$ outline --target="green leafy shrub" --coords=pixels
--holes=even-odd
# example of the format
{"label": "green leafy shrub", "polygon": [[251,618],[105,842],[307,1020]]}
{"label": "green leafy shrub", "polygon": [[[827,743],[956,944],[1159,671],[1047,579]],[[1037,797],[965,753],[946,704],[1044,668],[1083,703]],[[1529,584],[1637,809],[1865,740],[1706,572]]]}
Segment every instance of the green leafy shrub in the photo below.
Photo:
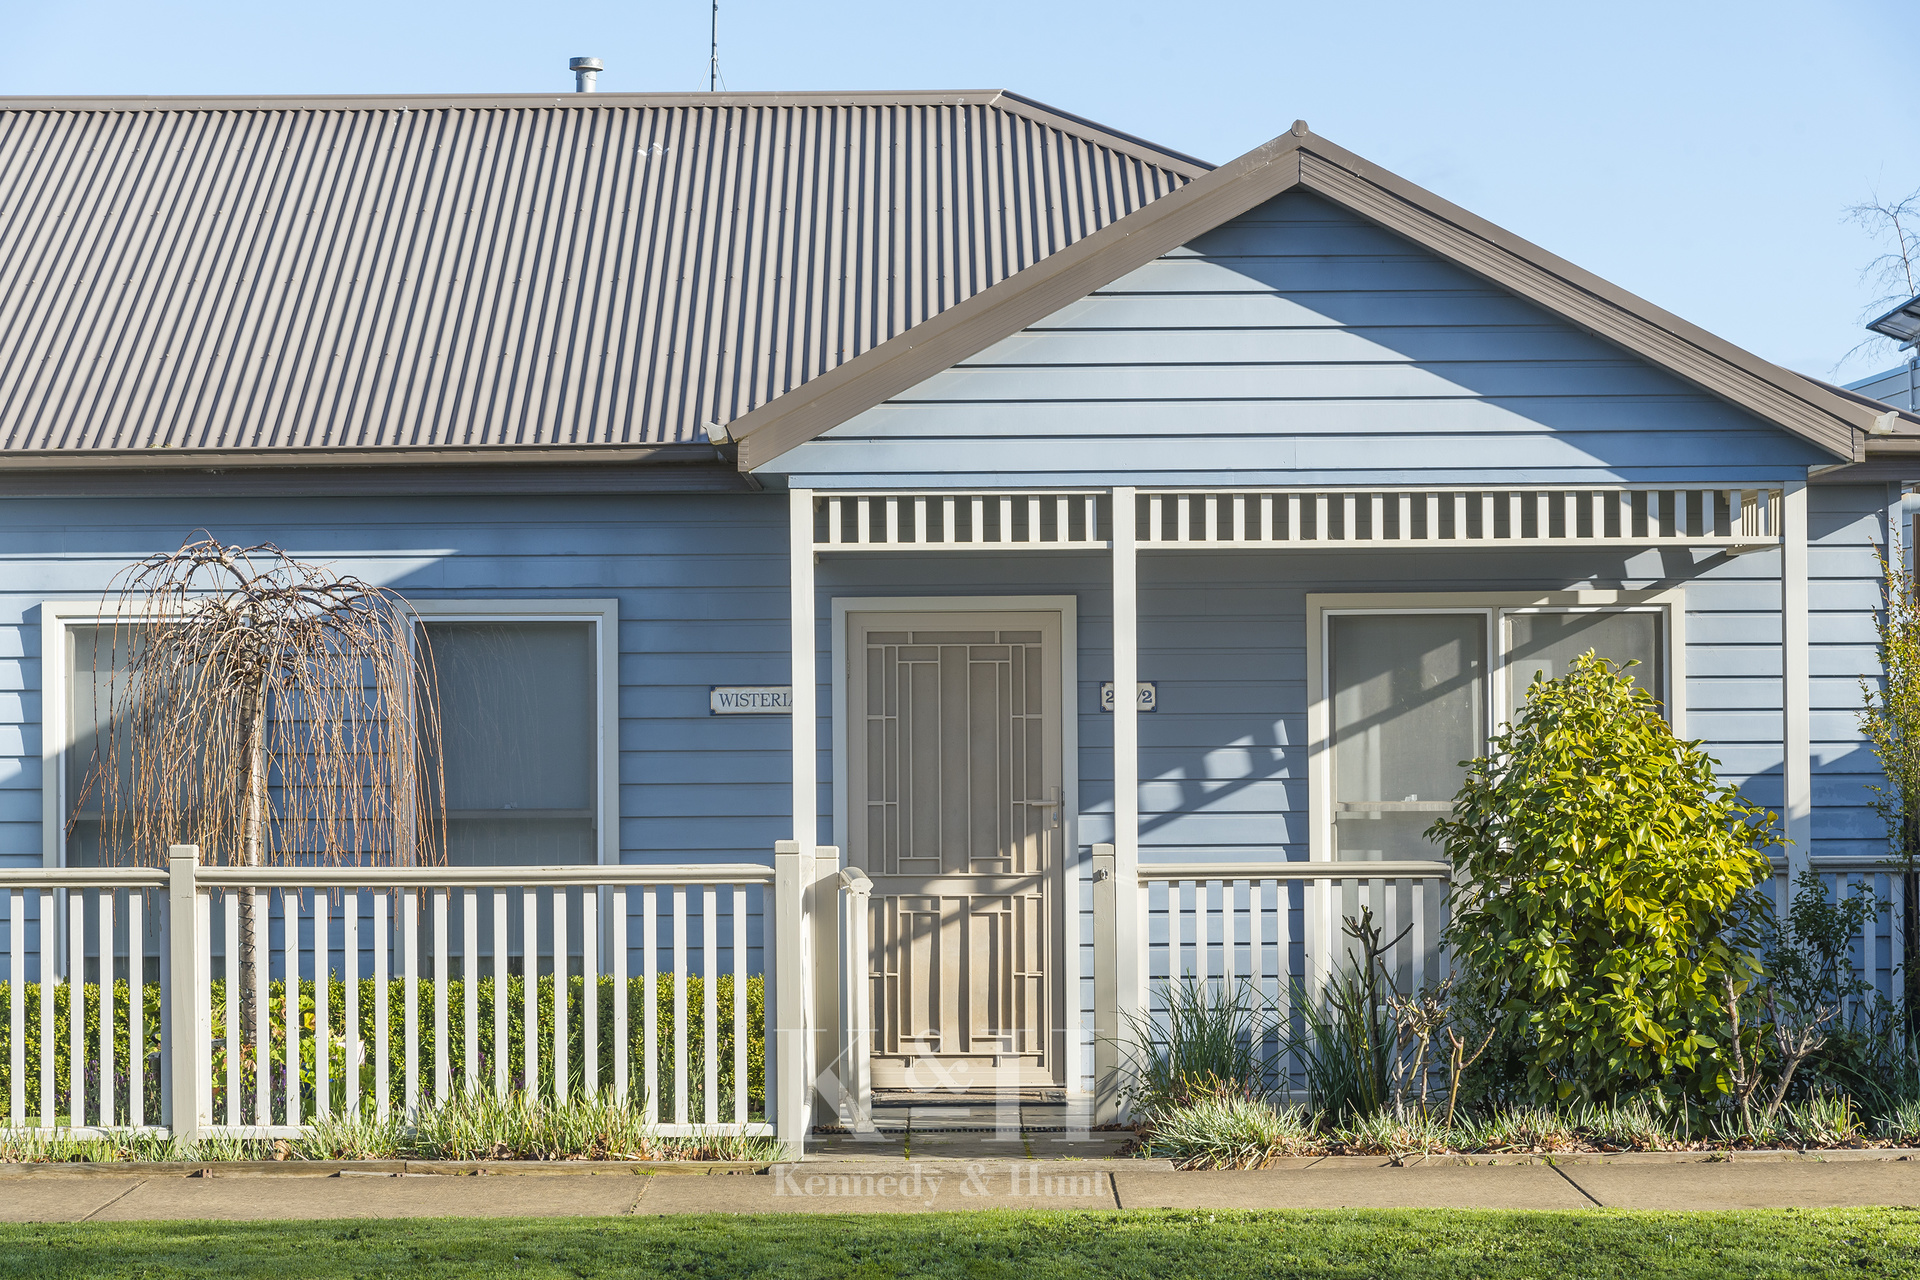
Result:
{"label": "green leafy shrub", "polygon": [[1780,843],[1772,814],[1748,804],[1715,778],[1714,763],[1699,746],[1674,737],[1656,702],[1621,669],[1589,652],[1556,681],[1536,679],[1516,720],[1490,742],[1488,756],[1471,762],[1452,814],[1429,829],[1459,869],[1446,938],[1463,970],[1490,1003],[1526,1029],[1520,1043],[1526,1088],[1537,1101],[1608,1099],[1652,1086],[1705,1098],[1724,1096],[1732,1086],[1723,1044],[1728,980],[1741,990],[1756,973],[1756,884],[1771,874],[1766,849]]}
{"label": "green leafy shrub", "polygon": [[[605,975],[597,982],[597,1079],[585,1080],[584,977],[568,978],[567,1058],[570,1094],[611,1092],[614,1067],[614,978]],[[757,1119],[764,1113],[764,985],[761,976],[746,979],[748,1114]],[[732,1120],[734,1090],[733,977],[716,977],[716,1072],[722,1120]],[[674,1119],[672,975],[660,975],[653,1002],[659,1052],[657,1086],[663,1123]],[[314,1058],[315,984],[309,979],[298,982],[295,997],[301,1040],[297,1071],[303,1116],[314,1114],[319,1079]],[[702,977],[687,976],[689,1117],[697,1121],[703,1113],[705,1061]],[[436,984],[417,983],[417,1090],[422,1102],[436,1098]],[[162,1004],[159,984],[146,985],[144,1007],[144,1119],[158,1124]],[[346,1105],[345,983],[333,978],[327,991],[330,1108]],[[403,1108],[406,1099],[405,984],[393,979],[388,985],[389,1088],[392,1107]],[[286,983],[268,984],[268,1053],[274,1114],[280,1114],[286,1058]],[[69,1115],[69,1005],[75,985],[63,982],[54,988],[55,1101],[59,1117]],[[82,1067],[85,1115],[96,1117],[99,1003],[96,985],[81,983],[84,1035]],[[637,1103],[643,1093],[646,979],[628,980],[628,1042],[630,1093]],[[358,1024],[363,1054],[354,1065],[364,1105],[374,1100],[375,983],[358,983]],[[554,1063],[554,978],[536,978],[536,1055],[543,1093],[551,1088]],[[457,979],[446,984],[450,1088],[461,1088],[466,1065],[465,983]],[[27,1109],[37,1117],[40,1081],[39,984],[23,987]],[[494,1080],[494,979],[485,976],[476,982],[476,1043],[483,1087]],[[524,1069],[524,978],[507,979],[508,1045],[506,1064],[510,1087],[520,1088]],[[214,1115],[223,1118],[226,1107],[225,983],[212,983]],[[128,1115],[127,983],[114,983],[116,1108],[122,1121]],[[14,987],[0,982],[0,1106],[11,1095],[11,1013]],[[241,1063],[243,1123],[253,1116],[252,1045],[246,1042]]]}

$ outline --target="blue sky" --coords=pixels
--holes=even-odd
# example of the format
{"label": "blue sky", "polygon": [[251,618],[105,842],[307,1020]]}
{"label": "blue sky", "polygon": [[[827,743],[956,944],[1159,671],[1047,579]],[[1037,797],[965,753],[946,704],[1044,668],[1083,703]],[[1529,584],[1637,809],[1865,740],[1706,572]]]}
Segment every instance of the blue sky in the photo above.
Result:
{"label": "blue sky", "polygon": [[[1841,217],[1845,205],[1920,188],[1920,146],[1906,93],[1920,49],[1920,5],[1910,0],[1491,2],[1062,3],[1057,0],[977,0],[959,4],[723,0],[721,72],[732,90],[1003,87],[1219,163],[1307,118],[1317,132],[1761,355],[1811,375],[1849,380],[1898,362],[1888,345],[1835,365],[1861,339],[1861,312],[1874,295],[1859,274],[1878,247]],[[0,47],[0,93],[33,95],[555,91],[570,88],[569,55],[604,58],[604,90],[695,90],[707,85],[707,0],[557,4],[335,0],[324,4],[13,1]]]}

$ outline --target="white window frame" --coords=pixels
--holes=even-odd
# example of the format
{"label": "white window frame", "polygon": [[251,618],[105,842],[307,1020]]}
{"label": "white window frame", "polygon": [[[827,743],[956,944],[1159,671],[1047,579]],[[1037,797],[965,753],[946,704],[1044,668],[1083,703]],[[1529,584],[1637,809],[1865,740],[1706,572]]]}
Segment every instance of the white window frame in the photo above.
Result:
{"label": "white window frame", "polygon": [[1336,616],[1433,613],[1482,615],[1486,622],[1486,678],[1490,685],[1483,700],[1482,740],[1508,718],[1508,657],[1511,649],[1509,619],[1514,614],[1549,612],[1655,612],[1661,614],[1662,667],[1660,697],[1675,735],[1685,739],[1685,593],[1680,589],[1646,591],[1594,590],[1546,592],[1327,593],[1307,595],[1307,732],[1310,859],[1335,862],[1330,686],[1330,619]]}
{"label": "white window frame", "polygon": [[[596,719],[598,862],[604,866],[621,862],[618,773],[619,684],[618,679],[618,600],[608,599],[483,600],[479,599],[407,599],[407,606],[420,622],[587,621],[593,625],[598,690]],[[139,611],[113,608],[96,597],[84,600],[54,600],[41,603],[41,769],[43,865],[53,867],[65,866],[67,802],[65,764],[74,742],[66,700],[69,695],[67,648],[72,629],[143,616]]]}
{"label": "white window frame", "polygon": [[598,765],[597,812],[597,857],[599,865],[618,865],[621,861],[618,768],[619,691],[618,676],[618,601],[613,599],[529,600],[408,599],[408,603],[420,623],[429,624],[460,622],[588,622],[592,624],[597,685],[595,739]]}

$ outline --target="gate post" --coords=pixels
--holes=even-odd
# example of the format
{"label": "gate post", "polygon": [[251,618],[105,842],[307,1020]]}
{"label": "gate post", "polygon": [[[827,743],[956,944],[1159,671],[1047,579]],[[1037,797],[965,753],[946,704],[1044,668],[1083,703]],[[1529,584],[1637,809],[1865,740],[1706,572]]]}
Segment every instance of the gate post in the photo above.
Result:
{"label": "gate post", "polygon": [[871,1018],[869,915],[871,880],[860,869],[848,868],[839,872],[842,895],[841,955],[839,960],[841,1036],[840,1067],[843,1101],[842,1120],[854,1134],[872,1133]]}
{"label": "gate post", "polygon": [[797,841],[788,840],[775,843],[771,958],[774,992],[771,1042],[768,1048],[772,1077],[768,1093],[774,1104],[775,1134],[791,1160],[803,1156],[810,1111],[807,1066],[809,1029],[807,1016],[808,982],[804,911],[809,877],[804,864],[812,861],[802,853]]}
{"label": "gate post", "polygon": [[196,880],[200,849],[193,845],[172,845],[168,851],[169,879],[168,895],[169,983],[166,988],[169,1067],[168,1089],[172,1135],[179,1142],[197,1141],[201,1129],[210,1122],[210,1098],[202,1105],[202,1077],[207,1074],[205,1052],[210,1039],[210,1027],[205,1026],[201,1008],[208,995],[207,939],[202,929]]}
{"label": "gate post", "polygon": [[809,990],[808,1023],[810,1031],[807,1075],[810,1124],[831,1125],[838,1123],[839,1090],[833,1082],[842,1066],[836,1059],[841,1050],[840,972],[842,959],[840,912],[840,851],[836,846],[814,846],[806,870],[806,925],[808,937]]}
{"label": "gate post", "polygon": [[1120,964],[1116,935],[1118,890],[1115,847],[1111,844],[1092,845],[1093,965],[1094,991],[1094,1104],[1094,1124],[1113,1124],[1120,1119]]}

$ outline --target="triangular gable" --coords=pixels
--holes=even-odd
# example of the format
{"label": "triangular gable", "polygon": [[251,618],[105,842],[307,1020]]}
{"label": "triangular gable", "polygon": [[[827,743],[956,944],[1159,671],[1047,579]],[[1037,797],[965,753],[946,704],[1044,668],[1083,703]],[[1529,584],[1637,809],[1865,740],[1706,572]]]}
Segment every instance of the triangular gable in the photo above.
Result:
{"label": "triangular gable", "polygon": [[1304,190],[1325,198],[1707,391],[1849,462],[1863,457],[1862,442],[1877,417],[1870,409],[1749,353],[1317,137],[1298,121],[1292,130],[1185,187],[737,421],[733,427],[742,470],[752,470],[903,392],[1285,191]]}

